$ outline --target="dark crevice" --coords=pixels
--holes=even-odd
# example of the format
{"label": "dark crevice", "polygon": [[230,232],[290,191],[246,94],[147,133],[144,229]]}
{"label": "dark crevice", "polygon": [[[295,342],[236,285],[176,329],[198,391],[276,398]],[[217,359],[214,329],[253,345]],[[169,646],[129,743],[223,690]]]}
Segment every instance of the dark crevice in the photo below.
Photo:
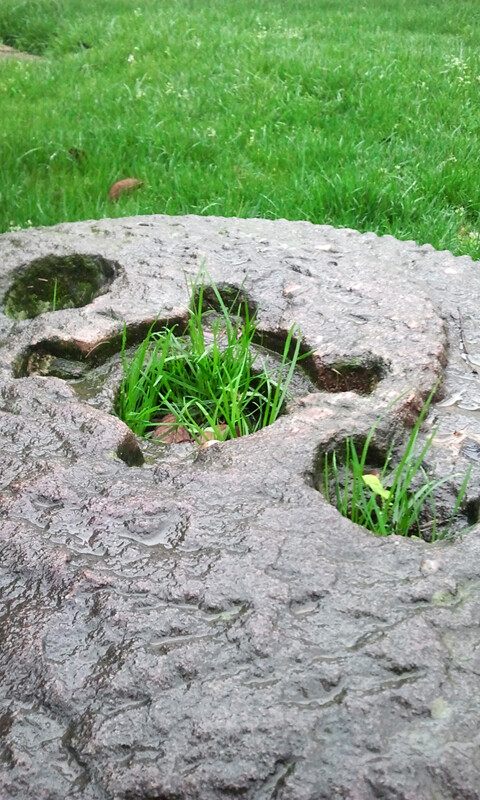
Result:
{"label": "dark crevice", "polygon": [[[307,342],[300,342],[300,355],[305,357],[299,365],[319,390],[331,393],[341,393],[351,391],[364,395],[373,393],[379,382],[388,373],[389,365],[381,358],[376,356],[369,352],[356,356],[339,359],[331,363],[325,363],[318,353],[312,354]],[[277,353],[282,354],[288,335],[288,331],[265,331],[259,333],[255,340],[263,346]],[[292,356],[297,343],[296,339],[292,338],[289,355]]]}
{"label": "dark crevice", "polygon": [[389,367],[382,359],[369,352],[358,356],[344,358],[326,365],[317,354],[307,359],[305,367],[320,390],[331,393],[339,393],[351,391],[364,395],[371,394],[376,388],[379,382],[388,372]]}
{"label": "dark crevice", "polygon": [[476,497],[469,500],[466,505],[466,512],[467,520],[469,525],[476,525],[480,520],[480,497]]}
{"label": "dark crevice", "polygon": [[[289,332],[285,330],[275,331],[264,331],[258,330],[257,334],[254,338],[255,343],[282,356],[284,351]],[[295,337],[292,337],[289,350],[288,357],[293,357],[298,341]],[[306,343],[301,340],[299,350],[300,356],[305,355],[311,350]],[[300,362],[304,370],[310,372],[308,365],[309,360],[308,358]]]}
{"label": "dark crevice", "polygon": [[[257,312],[257,306],[248,297],[244,290],[226,283],[220,283],[215,286],[216,291],[225,305],[232,315],[244,316],[244,308],[247,308],[250,318],[253,318]],[[221,305],[213,287],[209,285],[205,285],[202,292],[203,296],[202,311],[212,310],[218,312],[222,312]],[[194,297],[195,297],[194,304],[197,305],[199,298],[199,289],[196,289]]]}
{"label": "dark crevice", "polygon": [[[90,369],[101,365],[107,362],[109,358],[121,351],[124,334],[122,330],[117,334],[95,344],[64,340],[59,338],[41,341],[28,347],[20,356],[14,366],[14,377],[19,378],[34,374],[59,377],[68,380],[80,379],[86,375]],[[179,327],[181,332],[185,329],[187,318],[178,317],[173,319],[148,320],[128,325],[125,332],[125,344],[126,348],[140,344],[145,338],[151,328],[156,331],[168,328]]]}
{"label": "dark crevice", "polygon": [[116,451],[117,457],[123,461],[128,467],[137,466],[141,466],[144,462],[144,457],[134,434],[132,433],[126,435]]}
{"label": "dark crevice", "polygon": [[363,395],[372,393],[375,389],[384,372],[384,370],[381,365],[375,365],[371,367],[361,364],[353,364],[346,362],[343,363],[339,362],[330,366],[321,366],[316,371],[316,383],[322,390],[331,393],[338,393],[352,391]]}
{"label": "dark crevice", "polygon": [[[319,450],[315,460],[313,472],[316,485],[324,486],[324,480],[325,458],[335,452],[337,464],[344,466],[346,458],[346,444],[345,440],[335,440]],[[373,438],[369,445],[365,466],[365,472],[382,469],[387,458],[388,452],[386,448],[377,444]],[[363,450],[366,440],[365,435],[353,435],[353,441],[356,451],[360,454]]]}

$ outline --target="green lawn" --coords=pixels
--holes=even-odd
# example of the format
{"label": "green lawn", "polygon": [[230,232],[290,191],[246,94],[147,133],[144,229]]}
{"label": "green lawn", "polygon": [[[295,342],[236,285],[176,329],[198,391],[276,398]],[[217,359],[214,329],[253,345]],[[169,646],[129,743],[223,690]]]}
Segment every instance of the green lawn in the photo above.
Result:
{"label": "green lawn", "polygon": [[[155,213],[283,217],[392,234],[480,258],[480,0],[142,0],[0,0],[0,41],[42,55],[40,62],[0,60],[0,231],[67,220]],[[141,190],[112,204],[106,195],[113,181],[132,176],[145,181]]]}

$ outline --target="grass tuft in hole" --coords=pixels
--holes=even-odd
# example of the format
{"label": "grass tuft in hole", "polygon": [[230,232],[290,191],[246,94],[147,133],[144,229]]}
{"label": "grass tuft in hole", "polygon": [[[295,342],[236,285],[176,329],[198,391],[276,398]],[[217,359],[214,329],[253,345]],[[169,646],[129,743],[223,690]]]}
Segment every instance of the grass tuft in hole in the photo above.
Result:
{"label": "grass tuft in hole", "polygon": [[346,439],[345,462],[341,464],[336,452],[325,455],[324,470],[324,490],[327,500],[337,507],[343,516],[381,536],[394,534],[424,539],[431,542],[445,538],[451,532],[453,521],[464,499],[471,469],[465,474],[452,512],[446,524],[439,525],[434,496],[437,489],[449,481],[462,475],[454,474],[435,480],[428,475],[423,465],[424,459],[432,444],[437,428],[435,428],[420,450],[417,445],[421,426],[437,388],[435,386],[424,406],[412,431],[400,461],[396,467],[390,468],[393,448],[393,442],[381,467],[373,473],[368,471],[367,460],[374,432],[382,417],[372,426],[361,449],[357,449],[352,435]]}
{"label": "grass tuft in hole", "polygon": [[[191,311],[186,331],[179,335],[176,328],[154,332],[153,325],[130,361],[126,356],[126,330],[124,330],[122,347],[123,376],[117,404],[117,414],[138,435],[148,437],[162,425],[168,430],[175,428],[184,428],[192,438],[200,443],[208,439],[234,438],[252,433],[273,423],[282,412],[297,362],[306,356],[300,356],[301,336],[296,326],[292,326],[286,338],[279,368],[268,372],[251,348],[254,337],[258,338],[257,325],[246,301],[240,299],[240,291],[228,306],[217,287],[212,283],[206,287],[204,274],[191,284]],[[206,309],[205,290],[214,294],[218,312]]]}

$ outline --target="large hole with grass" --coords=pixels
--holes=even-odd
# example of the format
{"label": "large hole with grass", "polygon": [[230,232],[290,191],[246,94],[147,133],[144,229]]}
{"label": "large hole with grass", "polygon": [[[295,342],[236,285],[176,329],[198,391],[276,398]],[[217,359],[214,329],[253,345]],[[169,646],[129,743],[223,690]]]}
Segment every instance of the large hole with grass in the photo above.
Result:
{"label": "large hole with grass", "polygon": [[434,542],[464,530],[472,521],[472,504],[466,497],[470,471],[437,476],[428,460],[436,429],[426,434],[422,429],[422,424],[435,392],[436,386],[426,402],[406,442],[399,444],[393,440],[386,451],[375,445],[375,432],[382,417],[373,425],[366,437],[349,436],[336,447],[320,455],[318,467],[318,488],[344,517],[382,537],[394,534]]}
{"label": "large hole with grass", "polygon": [[[54,376],[70,382],[81,400],[118,416],[140,437],[169,444],[223,440],[253,433],[271,424],[288,409],[289,402],[319,391],[371,393],[389,366],[370,353],[327,364],[302,341],[300,328],[260,330],[257,320],[257,310],[242,289],[228,284],[205,283],[202,271],[192,283],[189,311],[174,318],[160,318],[131,323],[113,336],[96,343],[65,340],[58,336],[35,343],[22,352],[14,366],[15,378],[31,375]],[[73,283],[73,275],[91,265],[98,279],[90,285],[91,294],[100,294],[99,285],[102,279],[104,289],[118,272],[118,266],[97,256],[49,257],[31,263],[20,271],[6,298],[7,310],[18,318],[71,305],[72,300],[63,289],[62,278],[67,287]]]}
{"label": "large hole with grass", "polygon": [[239,290],[227,293],[214,285],[192,285],[191,309],[186,327],[175,326],[156,331],[152,328],[134,354],[129,356],[124,345],[122,354],[123,376],[116,404],[116,413],[139,435],[172,444],[187,441],[203,442],[237,437],[253,433],[273,423],[284,412],[298,362],[302,359],[300,332],[293,326],[286,334],[281,352],[275,360],[253,344],[260,338],[253,309]]}
{"label": "large hole with grass", "polygon": [[4,311],[6,315],[18,320],[32,319],[42,313],[88,305],[96,297],[106,292],[119,271],[118,265],[98,255],[84,255],[76,254],[65,256],[49,255],[35,260],[19,270],[4,299]]}

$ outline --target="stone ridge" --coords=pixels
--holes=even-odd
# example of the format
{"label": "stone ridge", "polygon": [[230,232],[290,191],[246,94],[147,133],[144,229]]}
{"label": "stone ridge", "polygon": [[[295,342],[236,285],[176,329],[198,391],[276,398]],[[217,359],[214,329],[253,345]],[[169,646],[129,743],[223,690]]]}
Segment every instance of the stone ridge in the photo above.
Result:
{"label": "stone ridge", "polygon": [[[478,647],[480,548],[476,527],[447,544],[377,537],[343,519],[317,491],[321,454],[352,432],[364,437],[380,413],[379,446],[402,432],[440,376],[445,402],[433,408],[440,426],[432,450],[432,467],[439,475],[473,466],[468,498],[472,515],[479,503],[480,391],[476,367],[479,273],[474,262],[407,242],[302,222],[156,216],[82,222],[0,236],[0,301],[31,262],[46,256],[99,256],[115,265],[115,280],[89,304],[19,320],[0,313],[0,588],[4,610],[0,624],[0,798],[101,800],[217,800],[241,796],[247,800],[375,800],[480,799],[480,784],[474,748],[480,717]],[[203,264],[219,287],[241,287],[257,311],[261,330],[274,340],[299,323],[305,347],[314,350],[312,368],[321,387],[326,369],[377,365],[378,382],[370,394],[318,389],[291,405],[289,413],[258,434],[204,448],[145,446],[111,412],[113,393],[84,400],[77,382],[29,372],[36,357],[76,359],[83,365],[113,357],[124,325],[139,332],[154,319],[185,319],[190,284]]]}

